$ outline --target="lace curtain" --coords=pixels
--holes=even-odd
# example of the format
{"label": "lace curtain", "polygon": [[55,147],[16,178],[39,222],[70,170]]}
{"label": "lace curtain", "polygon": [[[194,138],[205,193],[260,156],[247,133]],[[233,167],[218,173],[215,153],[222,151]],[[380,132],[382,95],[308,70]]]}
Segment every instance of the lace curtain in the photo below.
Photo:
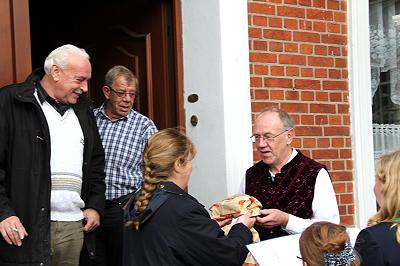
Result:
{"label": "lace curtain", "polygon": [[[396,113],[400,110],[400,41],[400,15],[396,15],[396,3],[398,7],[400,0],[370,0],[370,12],[370,50],[371,72],[371,95],[373,98],[378,89],[384,86],[388,88],[388,92],[382,94],[387,100],[375,102],[373,106],[374,112],[373,136],[374,142],[374,154],[376,160],[383,154],[395,149],[400,148],[400,128],[399,121],[395,119],[388,119],[388,117],[394,118]],[[393,103],[393,108],[388,105]]]}

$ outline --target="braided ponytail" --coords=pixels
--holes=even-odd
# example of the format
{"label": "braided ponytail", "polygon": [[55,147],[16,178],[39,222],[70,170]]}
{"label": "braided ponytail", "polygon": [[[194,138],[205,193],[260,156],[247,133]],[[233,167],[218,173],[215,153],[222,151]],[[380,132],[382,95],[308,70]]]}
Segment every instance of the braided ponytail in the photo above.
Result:
{"label": "braided ponytail", "polygon": [[126,224],[133,226],[137,230],[139,230],[140,219],[148,205],[158,184],[159,183],[166,180],[173,172],[175,161],[183,162],[190,156],[194,157],[195,153],[195,149],[193,144],[185,135],[174,129],[169,128],[162,130],[150,137],[143,154],[144,171],[142,188],[141,188],[136,197],[134,208],[136,214],[132,220]]}

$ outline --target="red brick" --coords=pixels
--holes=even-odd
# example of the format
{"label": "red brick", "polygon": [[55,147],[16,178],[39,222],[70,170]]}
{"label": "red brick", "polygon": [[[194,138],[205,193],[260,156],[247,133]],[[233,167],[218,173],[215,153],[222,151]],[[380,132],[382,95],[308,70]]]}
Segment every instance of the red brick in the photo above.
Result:
{"label": "red brick", "polygon": [[351,171],[335,171],[330,173],[333,182],[334,181],[352,181],[352,176]]}
{"label": "red brick", "polygon": [[267,53],[263,53],[251,52],[250,55],[250,62],[257,62],[272,63],[276,63],[277,57],[276,59],[276,54]]}
{"label": "red brick", "polygon": [[264,81],[265,87],[282,88],[292,88],[293,86],[293,84],[292,79],[282,78],[264,78]]}
{"label": "red brick", "polygon": [[262,87],[262,78],[258,77],[251,77],[250,80],[250,86],[253,87]]}
{"label": "red brick", "polygon": [[302,89],[306,89],[319,90],[321,87],[321,82],[320,80],[304,79],[296,79],[295,82],[295,88]]}
{"label": "red brick", "polygon": [[330,44],[334,44],[343,45],[347,44],[347,36],[343,35],[333,34],[322,34],[321,37],[321,42],[323,43]]}
{"label": "red brick", "polygon": [[254,93],[255,97],[253,97],[257,100],[265,100],[269,99],[268,90],[262,89],[257,89],[253,91],[255,92]]}
{"label": "red brick", "polygon": [[342,24],[341,27],[341,33],[343,34],[347,34],[348,31],[347,24]]}
{"label": "red brick", "polygon": [[297,0],[284,0],[284,4],[297,4]]}
{"label": "red brick", "polygon": [[335,66],[338,67],[345,67],[343,68],[347,67],[347,59],[337,58],[335,58]]}
{"label": "red brick", "polygon": [[282,28],[283,22],[282,23],[282,18],[270,17],[269,19],[268,17],[269,24],[268,22],[269,27]]}
{"label": "red brick", "polygon": [[340,24],[332,23],[328,23],[327,26],[327,31],[331,33],[341,33],[341,26]]}
{"label": "red brick", "polygon": [[338,115],[331,115],[333,116],[329,116],[329,124],[332,125],[342,125],[342,116]]}
{"label": "red brick", "polygon": [[[344,215],[347,214],[347,210],[346,205],[338,205],[339,213],[340,215]],[[337,197],[338,198],[338,194]],[[336,200],[338,201],[338,199]]]}
{"label": "red brick", "polygon": [[352,215],[342,215],[340,218],[340,223],[346,226],[349,226],[354,225],[354,216]]}
{"label": "red brick", "polygon": [[313,52],[313,45],[309,44],[300,44],[300,53],[303,54],[312,54]]}
{"label": "red brick", "polygon": [[290,53],[297,53],[298,51],[298,43],[285,43],[284,46],[284,51]]}
{"label": "red brick", "polygon": [[311,0],[299,0],[298,3],[298,5],[303,6],[311,6]]}
{"label": "red brick", "polygon": [[342,73],[341,75],[343,79],[347,79],[348,77],[348,72],[345,68],[344,70],[343,68]]}
{"label": "red brick", "polygon": [[343,90],[347,91],[348,89],[348,85],[347,81],[322,81],[322,86],[324,90]]}
{"label": "red brick", "polygon": [[329,69],[329,78],[332,79],[341,79],[341,70],[333,69]]}
{"label": "red brick", "polygon": [[313,5],[311,6],[318,8],[325,8],[325,0],[313,0]]}
{"label": "red brick", "polygon": [[312,115],[301,115],[301,119],[300,123],[303,125],[314,125],[314,116]]}
{"label": "red brick", "polygon": [[252,104],[252,108],[253,112],[260,112],[264,110],[269,107],[276,107],[276,104],[271,102],[265,102],[259,101],[261,102],[253,102]]}
{"label": "red brick", "polygon": [[352,157],[352,150],[350,149],[340,149],[339,152],[339,157],[343,159],[351,159]]}
{"label": "red brick", "polygon": [[346,114],[350,113],[349,112],[349,104],[338,104],[338,113],[343,114],[345,113]]}
{"label": "red brick", "polygon": [[328,21],[332,21],[333,19],[333,12],[331,11],[322,10],[312,9],[307,9],[306,16],[307,19],[311,19]]}
{"label": "red brick", "polygon": [[346,1],[342,1],[341,4],[341,10],[343,11],[347,11],[347,2]]}
{"label": "red brick", "polygon": [[347,213],[350,214],[354,214],[354,205],[347,205]]}
{"label": "red brick", "polygon": [[315,99],[315,93],[312,91],[301,91],[300,100],[303,101],[314,101]]}
{"label": "red brick", "polygon": [[328,46],[328,54],[332,56],[339,56],[341,55],[341,51],[339,47],[333,46]]}
{"label": "red brick", "polygon": [[315,124],[318,125],[324,125],[328,124],[328,116],[326,115],[316,115],[315,118]]}
{"label": "red brick", "polygon": [[271,75],[274,76],[284,76],[284,67],[282,66],[271,66]]}
{"label": "red brick", "polygon": [[292,146],[298,148],[302,147],[301,144],[301,140],[297,138],[295,138],[292,143]]}
{"label": "red brick", "polygon": [[343,125],[350,125],[350,117],[348,116],[343,116]]}
{"label": "red brick", "polygon": [[291,41],[291,32],[284,30],[266,29],[264,29],[263,32],[263,37],[267,39],[281,40],[290,41]]}
{"label": "red brick", "polygon": [[254,73],[258,75],[268,75],[269,73],[269,71],[268,66],[264,65],[254,65]]}
{"label": "red brick", "polygon": [[324,136],[349,136],[350,131],[348,126],[334,126],[330,127],[328,126],[324,128]]}
{"label": "red brick", "polygon": [[296,30],[298,29],[298,21],[296,19],[284,18],[284,28]]}
{"label": "red brick", "polygon": [[328,101],[329,97],[329,94],[326,92],[316,92],[316,100],[319,101]]}
{"label": "red brick", "polygon": [[341,92],[330,92],[329,94],[329,98],[331,102],[341,102],[343,101],[342,94]]}
{"label": "red brick", "polygon": [[346,183],[346,191],[349,192],[353,192],[353,184],[351,183]]}
{"label": "red brick", "polygon": [[343,195],[339,195],[340,203],[341,204],[350,204],[354,203],[353,195],[351,194],[341,194]]}
{"label": "red brick", "polygon": [[303,20],[299,20],[299,28],[303,30],[312,30],[312,23],[311,21]]}
{"label": "red brick", "polygon": [[306,65],[306,57],[301,55],[300,55],[281,54],[280,54],[278,59],[280,64],[301,65]]}
{"label": "red brick", "polygon": [[326,78],[328,76],[327,69],[321,68],[316,68],[315,71],[315,77],[318,78]]}
{"label": "red brick", "polygon": [[332,161],[332,170],[345,170],[345,165],[344,161]]}
{"label": "red brick", "polygon": [[[281,108],[290,113],[308,113],[308,105],[304,103],[292,103],[285,102],[281,103]],[[297,133],[297,129],[296,127],[296,131]]]}
{"label": "red brick", "polygon": [[332,138],[331,143],[332,141],[332,147],[339,148],[343,148],[345,146],[345,142],[343,138]]}
{"label": "red brick", "polygon": [[284,91],[282,90],[270,90],[270,94],[271,100],[284,100]]}
{"label": "red brick", "polygon": [[291,101],[298,100],[299,100],[299,92],[297,91],[292,90],[288,90],[286,91],[285,92],[285,100]]}
{"label": "red brick", "polygon": [[253,49],[255,50],[259,50],[266,51],[267,49],[267,44],[269,44],[265,41],[254,40],[253,43]]}
{"label": "red brick", "polygon": [[321,41],[321,36],[319,33],[307,32],[294,32],[293,35],[293,40],[299,42],[320,43]]}
{"label": "red brick", "polygon": [[303,141],[303,148],[315,148],[316,146],[316,142],[315,138],[304,138]]}
{"label": "red brick", "polygon": [[346,12],[335,12],[334,15],[334,21],[339,22],[346,22],[347,19]]}
{"label": "red brick", "polygon": [[327,1],[327,8],[330,9],[336,10],[340,10],[340,2],[337,0],[331,0]]}
{"label": "red brick", "polygon": [[277,15],[279,16],[286,17],[305,18],[305,13],[306,13],[304,8],[300,8],[285,6],[278,6],[277,9]]}
{"label": "red brick", "polygon": [[353,161],[351,160],[347,160],[346,163],[346,169],[349,170],[353,170]]}
{"label": "red brick", "polygon": [[250,38],[262,38],[262,30],[259,28],[257,28],[249,27],[248,32]]}
{"label": "red brick", "polygon": [[299,68],[297,67],[293,67],[287,66],[286,69],[286,76],[299,76]]}
{"label": "red brick", "polygon": [[313,26],[313,30],[316,31],[321,32],[325,32],[326,30],[326,23],[324,22],[314,22]]}
{"label": "red brick", "polygon": [[283,43],[279,42],[270,42],[269,45],[269,50],[272,52],[282,52],[283,50]]}
{"label": "red brick", "polygon": [[310,112],[313,113],[336,113],[336,105],[332,104],[327,104],[317,103],[313,103],[315,104],[310,104]]}
{"label": "red brick", "polygon": [[317,144],[318,148],[329,148],[330,146],[330,142],[329,138],[318,138],[317,140]]}
{"label": "red brick", "polygon": [[314,69],[312,68],[301,68],[301,77],[313,77],[314,75]]}
{"label": "red brick", "polygon": [[341,46],[341,55],[343,56],[347,56],[348,54],[347,46],[343,46],[342,48]]}
{"label": "red brick", "polygon": [[[296,135],[299,136],[321,136],[322,134],[322,128],[318,126],[296,126]],[[296,111],[295,109],[294,111]],[[306,113],[305,111],[304,113]]]}
{"label": "red brick", "polygon": [[320,149],[316,150],[313,150],[312,153],[312,158],[319,160],[320,159],[334,159],[338,158],[338,151],[333,149]]}
{"label": "red brick", "polygon": [[346,184],[344,183],[334,183],[333,186],[334,190],[336,194],[341,193],[347,192],[346,191]]}
{"label": "red brick", "polygon": [[322,55],[326,56],[327,54],[327,46],[323,45],[315,45],[315,46],[314,50],[316,55]]}
{"label": "red brick", "polygon": [[330,57],[321,57],[309,56],[308,59],[308,65],[311,66],[318,66],[329,67],[333,67],[334,65],[334,59]]}
{"label": "red brick", "polygon": [[275,15],[275,7],[274,5],[264,4],[252,3],[248,3],[248,13],[264,14],[269,15]]}
{"label": "red brick", "polygon": [[267,21],[268,23],[267,17],[263,16],[253,16],[253,25],[260,26],[265,26],[265,28],[268,24]]}

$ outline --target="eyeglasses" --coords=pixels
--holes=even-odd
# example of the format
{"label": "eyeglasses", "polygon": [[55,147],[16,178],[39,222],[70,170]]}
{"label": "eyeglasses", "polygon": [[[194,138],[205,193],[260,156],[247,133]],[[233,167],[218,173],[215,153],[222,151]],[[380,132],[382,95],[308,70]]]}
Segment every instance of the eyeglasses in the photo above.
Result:
{"label": "eyeglasses", "polygon": [[130,92],[130,93],[126,91],[117,91],[112,88],[113,87],[108,86],[107,87],[119,97],[121,98],[127,96],[125,95],[129,95],[131,98],[135,97],[136,93],[137,92]]}
{"label": "eyeglasses", "polygon": [[298,256],[296,256],[297,258],[298,259],[302,261],[304,265],[304,262],[306,262],[302,257]]}
{"label": "eyeglasses", "polygon": [[290,128],[283,131],[276,135],[273,135],[269,133],[261,134],[263,135],[258,134],[254,134],[250,137],[253,143],[257,143],[261,141],[261,139],[268,143],[272,143],[275,139],[276,138],[286,132],[292,129],[293,128]]}

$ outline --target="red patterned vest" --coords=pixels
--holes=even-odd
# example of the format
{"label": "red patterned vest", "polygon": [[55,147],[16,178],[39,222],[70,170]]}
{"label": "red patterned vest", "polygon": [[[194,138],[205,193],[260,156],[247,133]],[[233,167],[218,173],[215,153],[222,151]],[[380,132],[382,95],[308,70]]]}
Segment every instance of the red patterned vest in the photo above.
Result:
{"label": "red patterned vest", "polygon": [[[276,174],[273,182],[269,171],[270,167],[262,161],[260,161],[246,171],[246,194],[253,196],[259,200],[262,204],[264,209],[277,209],[304,219],[308,219],[312,217],[312,204],[314,193],[316,178],[321,168],[325,168],[325,166],[305,156],[298,150],[298,154],[288,163],[282,167],[281,172]],[[279,226],[271,229],[255,226],[255,228],[259,233],[261,241],[262,240],[288,235],[288,233]]]}

